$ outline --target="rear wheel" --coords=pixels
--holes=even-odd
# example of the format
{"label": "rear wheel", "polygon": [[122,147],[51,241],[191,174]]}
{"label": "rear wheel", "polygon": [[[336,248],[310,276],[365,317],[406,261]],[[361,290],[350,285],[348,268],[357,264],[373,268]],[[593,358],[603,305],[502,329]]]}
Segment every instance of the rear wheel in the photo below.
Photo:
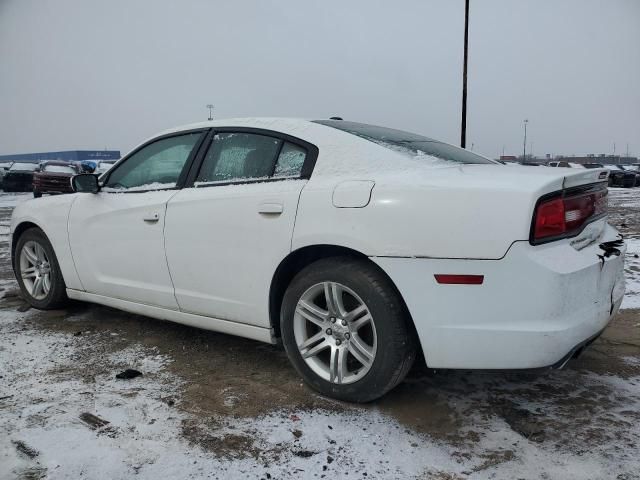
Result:
{"label": "rear wheel", "polygon": [[20,288],[25,299],[31,306],[41,309],[50,309],[59,308],[67,301],[66,288],[59,266],[58,262],[50,242],[41,230],[37,228],[32,228],[25,231],[18,239],[14,257],[14,268]]}
{"label": "rear wheel", "polygon": [[42,194],[40,191],[34,190],[33,190],[33,194],[34,198],[39,198],[43,195]]}
{"label": "rear wheel", "polygon": [[318,261],[308,266],[295,277],[285,294],[282,307],[281,328],[284,346],[294,366],[310,386],[325,395],[342,400],[364,402],[378,398],[402,381],[414,361],[416,349],[414,338],[403,304],[394,287],[384,275],[366,261],[348,258],[333,258]]}

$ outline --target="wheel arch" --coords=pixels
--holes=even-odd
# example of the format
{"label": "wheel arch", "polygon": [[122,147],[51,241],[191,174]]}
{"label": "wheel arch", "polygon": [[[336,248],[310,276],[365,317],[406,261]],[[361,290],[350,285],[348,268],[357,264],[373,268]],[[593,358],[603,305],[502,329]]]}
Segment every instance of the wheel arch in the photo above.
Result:
{"label": "wheel arch", "polygon": [[389,275],[366,255],[356,250],[343,246],[328,244],[318,244],[303,247],[293,251],[282,260],[274,273],[271,283],[269,295],[269,317],[274,336],[278,341],[281,337],[280,324],[280,316],[283,298],[287,288],[297,273],[310,264],[320,259],[334,257],[349,257],[365,261],[385,277],[393,287],[401,302],[406,316],[410,324],[410,328],[418,345],[420,345],[419,337],[413,319],[401,293]]}
{"label": "wheel arch", "polygon": [[47,236],[41,226],[31,221],[23,221],[16,226],[13,232],[11,239],[11,260],[12,268],[15,272],[14,261],[16,246],[18,240],[23,233],[27,230],[33,228],[37,228],[42,231],[45,236]]}

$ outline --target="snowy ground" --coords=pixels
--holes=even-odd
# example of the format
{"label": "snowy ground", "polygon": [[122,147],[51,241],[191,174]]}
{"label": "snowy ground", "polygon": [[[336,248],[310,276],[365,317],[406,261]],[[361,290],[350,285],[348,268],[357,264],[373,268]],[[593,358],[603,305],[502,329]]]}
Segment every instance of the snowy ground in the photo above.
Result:
{"label": "snowy ground", "polygon": [[[400,387],[373,405],[355,406],[323,399],[304,387],[279,348],[246,340],[151,320],[98,306],[75,305],[66,310],[43,312],[28,309],[17,293],[8,261],[8,216],[13,206],[29,196],[0,194],[0,394],[0,479],[69,478],[109,479],[140,478],[301,478],[550,479],[640,479],[640,314],[640,248],[640,190],[611,190],[612,221],[628,237],[626,307],[603,335],[580,359],[570,362],[568,368],[542,375],[448,373],[430,374],[418,368]],[[126,368],[137,368],[144,376],[129,380],[115,380],[115,374]]]}

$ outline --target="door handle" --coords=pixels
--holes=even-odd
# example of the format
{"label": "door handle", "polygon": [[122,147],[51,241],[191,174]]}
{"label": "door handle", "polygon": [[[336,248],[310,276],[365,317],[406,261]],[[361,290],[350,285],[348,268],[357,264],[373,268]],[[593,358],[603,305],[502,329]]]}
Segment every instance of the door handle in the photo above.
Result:
{"label": "door handle", "polygon": [[283,213],[283,205],[280,203],[261,203],[258,209],[258,213],[263,214],[267,214],[278,215]]}
{"label": "door handle", "polygon": [[159,221],[159,214],[156,212],[145,215],[143,218],[143,221],[149,223],[155,223]]}

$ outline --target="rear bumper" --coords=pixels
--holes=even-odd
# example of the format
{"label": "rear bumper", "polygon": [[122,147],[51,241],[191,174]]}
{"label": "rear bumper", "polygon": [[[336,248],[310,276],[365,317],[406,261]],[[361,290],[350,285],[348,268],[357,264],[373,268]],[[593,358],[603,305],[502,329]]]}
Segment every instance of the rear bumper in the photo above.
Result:
{"label": "rear bumper", "polygon": [[[502,260],[469,260],[390,258],[373,258],[394,281],[405,301],[414,321],[428,366],[432,368],[443,368],[497,370],[512,369],[534,369],[560,365],[605,328],[620,306],[624,293],[623,259],[624,249],[619,257],[608,257],[603,264],[597,256],[603,252],[598,246],[600,242],[615,239],[618,231],[607,225],[598,241],[580,250],[573,247],[571,239],[533,247],[527,242],[515,242]],[[480,285],[440,285],[435,282],[433,274],[469,274],[484,275],[484,283]]]}

